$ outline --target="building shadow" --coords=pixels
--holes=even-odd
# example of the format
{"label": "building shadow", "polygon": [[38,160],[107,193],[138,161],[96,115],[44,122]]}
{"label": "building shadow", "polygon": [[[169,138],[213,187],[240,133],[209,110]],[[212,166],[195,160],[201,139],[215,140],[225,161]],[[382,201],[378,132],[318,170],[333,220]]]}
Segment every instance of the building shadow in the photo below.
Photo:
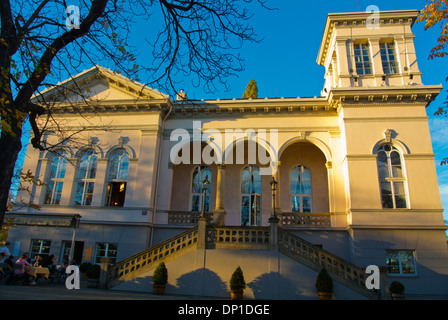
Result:
{"label": "building shadow", "polygon": [[218,297],[229,297],[230,294],[227,283],[223,281],[216,273],[206,268],[201,268],[182,275],[176,281],[176,294],[185,294],[201,296]]}
{"label": "building shadow", "polygon": [[297,287],[295,283],[281,275],[280,273],[276,272],[269,272],[261,275],[246,285],[253,291],[255,299],[272,299],[276,300],[299,299],[307,299],[310,298],[304,295],[304,290]]}

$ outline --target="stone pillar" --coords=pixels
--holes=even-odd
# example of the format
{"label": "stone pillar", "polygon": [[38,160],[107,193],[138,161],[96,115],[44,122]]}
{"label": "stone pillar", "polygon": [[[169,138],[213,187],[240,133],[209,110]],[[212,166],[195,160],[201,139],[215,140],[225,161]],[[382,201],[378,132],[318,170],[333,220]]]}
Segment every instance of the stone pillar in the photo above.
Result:
{"label": "stone pillar", "polygon": [[277,250],[278,248],[278,227],[279,219],[277,218],[272,217],[269,219],[270,227],[270,250]]}
{"label": "stone pillar", "polygon": [[208,221],[209,220],[205,217],[201,217],[199,218],[198,219],[198,241],[197,248],[200,249],[205,249],[206,247],[206,232]]}
{"label": "stone pillar", "polygon": [[369,38],[369,42],[372,56],[371,66],[372,64],[372,74],[374,75],[375,81],[375,85],[379,87],[386,84],[386,80],[384,77],[384,84],[383,81],[383,76],[385,76],[383,69],[381,53],[380,52],[380,38]]}
{"label": "stone pillar", "polygon": [[226,214],[225,210],[224,201],[225,179],[225,164],[217,164],[217,175],[216,198],[216,202],[215,209],[213,212],[213,220],[215,224],[221,225],[225,224],[225,214]]}
{"label": "stone pillar", "polygon": [[100,269],[99,288],[102,289],[107,290],[109,286],[109,275],[108,275],[110,267],[112,263],[113,259],[105,257],[100,259],[100,264],[101,262]]}

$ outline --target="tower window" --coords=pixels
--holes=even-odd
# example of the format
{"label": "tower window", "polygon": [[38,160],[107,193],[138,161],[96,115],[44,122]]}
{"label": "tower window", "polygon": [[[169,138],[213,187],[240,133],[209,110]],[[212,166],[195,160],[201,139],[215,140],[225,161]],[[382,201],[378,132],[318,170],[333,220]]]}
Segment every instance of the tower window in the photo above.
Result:
{"label": "tower window", "polygon": [[370,49],[368,44],[354,44],[354,51],[355,57],[356,71],[358,75],[368,75],[372,74],[371,62],[370,55]]}

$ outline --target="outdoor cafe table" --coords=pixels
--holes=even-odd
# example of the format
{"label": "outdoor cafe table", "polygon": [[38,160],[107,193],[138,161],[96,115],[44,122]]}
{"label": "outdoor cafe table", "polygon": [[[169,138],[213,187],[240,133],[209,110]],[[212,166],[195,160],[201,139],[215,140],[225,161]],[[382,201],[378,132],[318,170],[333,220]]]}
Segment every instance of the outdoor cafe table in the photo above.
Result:
{"label": "outdoor cafe table", "polygon": [[45,267],[25,267],[25,270],[27,274],[34,277],[38,275],[43,277],[48,278],[50,275],[49,269]]}

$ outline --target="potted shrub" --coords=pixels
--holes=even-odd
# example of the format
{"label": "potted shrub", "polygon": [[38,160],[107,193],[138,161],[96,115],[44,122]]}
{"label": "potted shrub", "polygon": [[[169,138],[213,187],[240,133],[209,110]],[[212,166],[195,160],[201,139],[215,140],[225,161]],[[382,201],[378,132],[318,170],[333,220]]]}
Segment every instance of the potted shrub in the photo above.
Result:
{"label": "potted shrub", "polygon": [[318,275],[315,285],[320,300],[330,300],[332,299],[333,287],[333,282],[331,278],[326,269],[327,268],[322,268]]}
{"label": "potted shrub", "polygon": [[100,266],[96,264],[93,264],[89,266],[86,272],[88,284],[89,289],[90,288],[97,288],[100,275]]}
{"label": "potted shrub", "polygon": [[401,300],[405,299],[405,295],[404,294],[405,288],[403,284],[401,282],[397,281],[393,281],[390,286],[389,289],[391,293],[393,301],[394,300]]}
{"label": "potted shrub", "polygon": [[92,265],[90,262],[85,262],[80,265],[79,270],[81,274],[81,280],[87,280],[87,272],[88,268]]}
{"label": "potted shrub", "polygon": [[168,274],[167,269],[164,263],[165,262],[161,262],[154,271],[152,279],[153,281],[153,292],[154,294],[163,295],[165,290],[166,285],[168,280]]}
{"label": "potted shrub", "polygon": [[246,287],[246,285],[243,273],[239,265],[232,275],[230,280],[231,298],[233,300],[241,300],[243,297],[243,292]]}

